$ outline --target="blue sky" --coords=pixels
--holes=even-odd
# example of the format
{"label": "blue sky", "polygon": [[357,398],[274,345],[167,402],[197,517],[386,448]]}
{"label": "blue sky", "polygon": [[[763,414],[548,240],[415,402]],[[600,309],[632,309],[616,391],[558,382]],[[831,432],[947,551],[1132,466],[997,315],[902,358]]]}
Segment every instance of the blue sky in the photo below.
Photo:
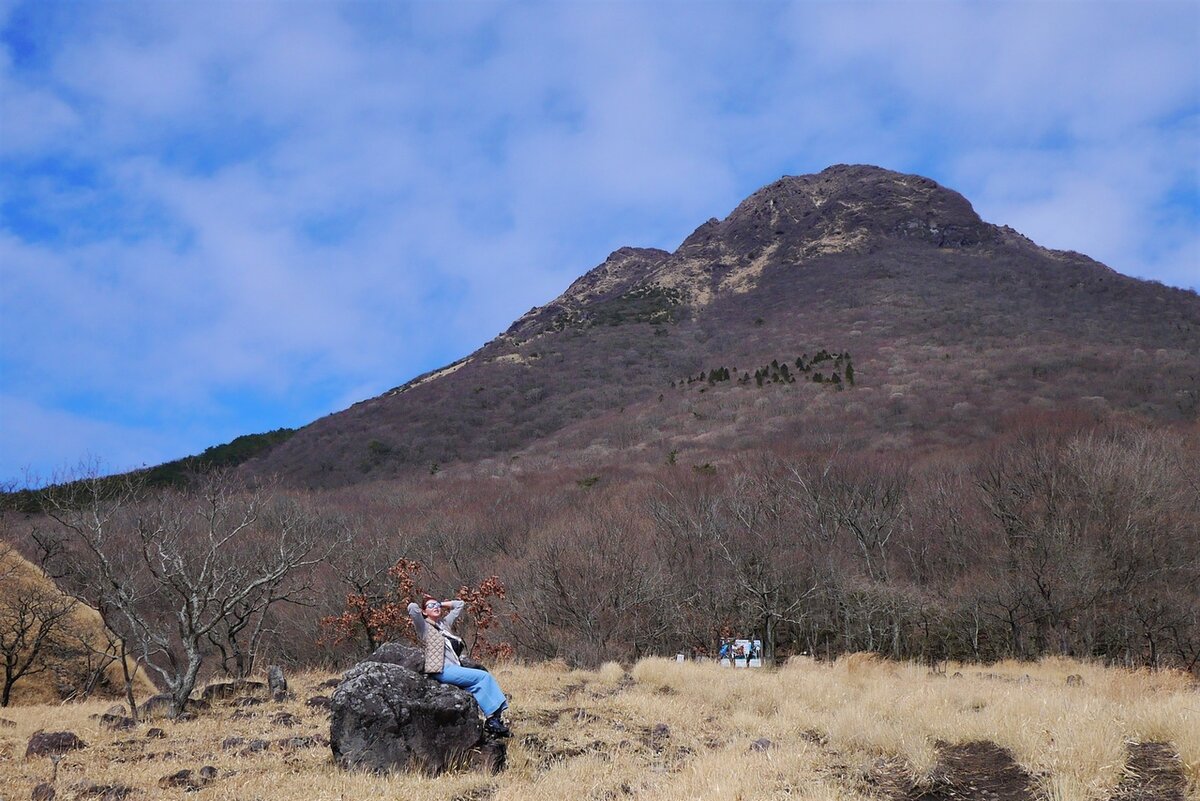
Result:
{"label": "blue sky", "polygon": [[623,244],[674,248],[694,228],[780,175],[815,172],[833,163],[868,163],[926,175],[965,194],[986,220],[1012,226],[1041,244],[1084,252],[1127,274],[1200,289],[1200,2],[727,3],[197,2],[0,2],[0,479],[22,480],[88,459],[115,470],[177,458],[242,434],[307,423],[474,350]]}

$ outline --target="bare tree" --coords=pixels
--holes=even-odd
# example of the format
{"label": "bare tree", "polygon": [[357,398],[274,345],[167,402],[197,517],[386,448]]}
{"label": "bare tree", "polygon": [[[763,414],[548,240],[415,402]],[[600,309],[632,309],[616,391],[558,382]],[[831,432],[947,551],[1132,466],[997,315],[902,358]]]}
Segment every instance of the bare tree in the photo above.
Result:
{"label": "bare tree", "polygon": [[107,613],[115,629],[170,692],[175,716],[184,712],[213,636],[241,617],[262,622],[262,614],[281,598],[284,581],[322,560],[337,543],[340,533],[327,531],[317,515],[292,498],[272,494],[266,489],[242,490],[230,474],[216,472],[196,477],[189,486],[139,498],[136,488],[117,485],[92,473],[60,490],[45,491],[46,512],[70,533],[73,547],[70,554],[79,591]]}
{"label": "bare tree", "polygon": [[667,578],[649,546],[650,533],[626,498],[599,493],[585,501],[570,515],[552,523],[531,546],[525,571],[514,577],[511,589],[518,623],[510,634],[519,644],[544,656],[564,656],[575,663],[596,664],[606,658],[637,659],[662,647],[667,608],[674,605]]}
{"label": "bare tree", "polygon": [[6,543],[0,542],[0,585],[5,589],[0,594],[0,667],[3,671],[0,693],[0,707],[9,705],[14,687],[20,680],[49,670],[54,666],[53,651],[64,643],[76,602],[53,587],[39,582],[37,576],[25,574],[17,556]]}

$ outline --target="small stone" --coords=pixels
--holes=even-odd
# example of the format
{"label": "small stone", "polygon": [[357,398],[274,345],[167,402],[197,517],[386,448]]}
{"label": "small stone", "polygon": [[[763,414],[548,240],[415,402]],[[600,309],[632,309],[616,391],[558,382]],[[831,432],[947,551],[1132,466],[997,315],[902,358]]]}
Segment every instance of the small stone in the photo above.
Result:
{"label": "small stone", "polygon": [[319,708],[327,710],[331,709],[331,702],[329,697],[321,695],[307,698],[305,705],[312,708]]}
{"label": "small stone", "polygon": [[472,768],[485,773],[498,774],[505,768],[507,751],[504,742],[492,740],[486,742],[473,752],[471,763]]}
{"label": "small stone", "polygon": [[132,794],[133,788],[120,784],[98,784],[86,782],[78,782],[72,788],[75,799],[94,799],[98,801],[122,801]]}
{"label": "small stone", "polygon": [[317,685],[318,688],[337,688],[341,683],[343,678],[335,677],[324,681]]}
{"label": "small stone", "polygon": [[280,692],[287,692],[288,686],[286,678],[283,669],[279,666],[273,665],[268,668],[267,679],[268,677],[268,686],[272,694]]}
{"label": "small stone", "polygon": [[255,738],[247,741],[246,746],[239,753],[241,756],[258,753],[267,750],[270,744],[267,740]]}
{"label": "small stone", "polygon": [[140,709],[141,719],[148,720],[163,719],[168,718],[172,715],[173,707],[173,701],[170,695],[164,693],[152,696],[142,703]]}
{"label": "small stone", "polygon": [[285,738],[276,741],[275,746],[280,750],[289,751],[307,748],[327,746],[329,742],[320,736],[298,736],[297,737]]}
{"label": "small stone", "polygon": [[32,801],[53,801],[56,796],[56,790],[51,784],[44,782],[35,786],[31,794]]}
{"label": "small stone", "polygon": [[145,734],[146,738],[151,739],[162,739],[166,737],[166,733],[162,728],[156,727],[151,727]]}
{"label": "small stone", "polygon": [[281,712],[274,715],[270,718],[271,722],[276,725],[286,727],[292,727],[297,725],[301,722],[299,718],[290,713],[285,712]]}
{"label": "small stone", "polygon": [[263,682],[246,680],[238,680],[234,681],[213,683],[205,687],[201,694],[201,699],[210,703],[227,700],[248,694],[267,695],[267,687]]}
{"label": "small stone", "polygon": [[202,785],[194,776],[190,769],[183,769],[171,774],[160,778],[158,782],[158,786],[163,789],[182,789],[188,791],[192,791],[200,789]]}
{"label": "small stone", "polygon": [[206,765],[201,768],[198,773],[199,778],[206,784],[210,783],[218,777],[218,769],[210,765]]}
{"label": "small stone", "polygon": [[30,738],[25,755],[27,759],[34,756],[48,756],[66,753],[75,750],[86,748],[87,744],[74,733],[69,731],[55,732],[38,731]]}
{"label": "small stone", "polygon": [[1078,674],[1071,674],[1066,677],[1066,684],[1069,686],[1083,686],[1084,682],[1082,675]]}
{"label": "small stone", "polygon": [[124,731],[132,729],[137,725],[133,718],[122,715],[114,715],[106,712],[100,716],[100,723],[101,727],[109,731]]}
{"label": "small stone", "polygon": [[774,746],[773,742],[769,739],[764,737],[755,740],[750,746],[750,751],[755,752],[763,752],[772,749]]}
{"label": "small stone", "polygon": [[102,714],[107,716],[122,717],[128,716],[124,705],[120,704],[113,704]]}
{"label": "small stone", "polygon": [[231,736],[222,741],[221,748],[224,750],[230,750],[245,744],[246,740],[243,737]]}

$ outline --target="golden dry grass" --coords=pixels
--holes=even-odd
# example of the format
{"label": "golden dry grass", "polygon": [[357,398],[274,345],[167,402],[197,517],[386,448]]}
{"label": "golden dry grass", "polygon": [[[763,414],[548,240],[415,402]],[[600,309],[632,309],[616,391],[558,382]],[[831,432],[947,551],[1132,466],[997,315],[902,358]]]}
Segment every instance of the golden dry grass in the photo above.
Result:
{"label": "golden dry grass", "polygon": [[[0,594],[8,598],[36,591],[67,598],[39,567],[23,558],[0,539]],[[111,638],[107,637],[101,617],[95,609],[79,602],[51,637],[73,652],[90,647],[99,653],[91,655],[94,660],[110,646]],[[12,704],[51,703],[59,700],[55,671],[44,670],[26,675],[13,686]],[[106,686],[96,688],[98,693],[118,696],[123,693],[123,680],[120,662],[113,661],[105,670]],[[83,656],[67,658],[65,664],[58,665],[61,673],[79,679],[88,672]],[[157,689],[142,669],[134,672],[135,692],[140,695],[153,694]]]}
{"label": "golden dry grass", "polygon": [[[477,775],[375,777],[336,770],[325,747],[241,755],[220,748],[226,736],[280,738],[327,733],[327,718],[303,704],[327,674],[306,674],[290,678],[297,700],[253,707],[258,717],[232,720],[232,708],[220,708],[191,723],[164,724],[166,739],[146,740],[146,725],[131,733],[105,733],[89,715],[103,711],[107,702],[0,710],[18,726],[0,729],[0,785],[4,799],[27,798],[34,785],[50,776],[50,760],[23,758],[27,738],[37,729],[77,731],[91,746],[66,756],[59,767],[59,798],[72,799],[74,783],[123,784],[137,788],[139,798],[184,798],[183,791],[158,789],[159,778],[181,769],[215,765],[222,775],[194,798],[278,801],[333,799],[456,799],[460,801],[558,801],[562,799],[801,799],[855,801],[881,797],[875,781],[884,767],[907,771],[916,782],[930,778],[937,760],[936,744],[992,740],[1010,749],[1019,764],[1039,779],[1043,795],[1063,801],[1107,800],[1124,773],[1126,741],[1170,741],[1181,755],[1193,798],[1200,787],[1200,693],[1185,675],[1124,671],[1062,660],[983,667],[950,665],[946,675],[931,675],[926,668],[854,656],[829,664],[797,659],[775,671],[721,669],[713,665],[646,659],[627,671],[612,663],[593,671],[573,671],[560,664],[498,666],[495,673],[512,698],[513,737],[507,771],[496,777]],[[298,715],[302,724],[286,730],[269,721],[278,710]],[[759,737],[773,741],[769,750],[751,750]],[[1083,676],[1083,686],[1066,686],[1070,673]]]}

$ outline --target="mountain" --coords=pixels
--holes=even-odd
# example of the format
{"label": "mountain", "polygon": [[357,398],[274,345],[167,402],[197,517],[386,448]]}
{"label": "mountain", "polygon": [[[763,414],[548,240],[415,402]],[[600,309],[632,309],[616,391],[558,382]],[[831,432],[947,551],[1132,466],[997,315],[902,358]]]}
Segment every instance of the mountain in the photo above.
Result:
{"label": "mountain", "polygon": [[483,460],[500,465],[686,458],[697,465],[783,440],[878,450],[927,450],[985,440],[1015,416],[1053,410],[1089,415],[1129,413],[1160,420],[1196,420],[1200,405],[1200,300],[1195,293],[1130,278],[1081,254],[1044,249],[1011,229],[984,222],[964,197],[926,178],[865,166],[837,165],[813,175],[782,178],[752,194],[723,220],[709,219],[673,251],[622,247],[547,304],[533,308],[502,334],[465,358],[313,423],[246,463],[245,469],[304,486],[337,486]]}

